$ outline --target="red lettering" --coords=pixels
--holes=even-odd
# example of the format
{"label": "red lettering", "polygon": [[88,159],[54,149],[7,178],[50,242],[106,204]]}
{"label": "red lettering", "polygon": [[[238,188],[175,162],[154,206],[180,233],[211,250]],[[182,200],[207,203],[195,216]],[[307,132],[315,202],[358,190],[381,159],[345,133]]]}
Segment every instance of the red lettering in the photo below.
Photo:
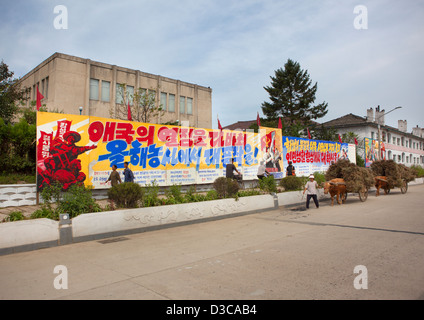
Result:
{"label": "red lettering", "polygon": [[125,140],[129,145],[133,140],[133,135],[135,132],[133,129],[133,124],[131,123],[118,123],[116,131],[116,139],[118,139]]}
{"label": "red lettering", "polygon": [[88,129],[88,132],[90,141],[97,142],[102,138],[104,131],[104,126],[102,122],[98,121],[91,123]]}
{"label": "red lettering", "polygon": [[116,122],[106,122],[106,125],[104,131],[103,142],[107,142],[115,140],[115,134],[116,126]]}
{"label": "red lettering", "polygon": [[202,129],[194,129],[192,138],[195,146],[207,146],[206,140],[207,138],[206,130]]}
{"label": "red lettering", "polygon": [[136,139],[140,142],[147,142],[147,145],[149,145],[153,144],[154,140],[155,128],[155,126],[151,126],[147,127],[145,126],[141,126],[137,128],[137,133],[139,137]]}

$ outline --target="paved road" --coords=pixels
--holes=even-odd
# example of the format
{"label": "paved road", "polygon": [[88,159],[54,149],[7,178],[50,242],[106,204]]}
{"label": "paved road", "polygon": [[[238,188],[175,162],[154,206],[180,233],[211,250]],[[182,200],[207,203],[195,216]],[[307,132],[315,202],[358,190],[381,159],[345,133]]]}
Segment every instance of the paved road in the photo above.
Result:
{"label": "paved road", "polygon": [[[14,254],[0,257],[0,299],[228,299],[424,299],[424,232],[423,205],[424,185],[410,187],[408,194],[402,195],[397,188],[390,195],[377,197],[371,195],[365,203],[361,203],[356,195],[349,196],[346,205],[330,207],[328,202],[322,203],[321,208],[302,211],[284,208],[263,213],[155,231],[113,239],[118,241],[95,241]],[[66,266],[68,274],[68,289],[54,289],[54,278],[65,274],[53,272],[56,265]],[[355,289],[354,282],[356,277],[365,275],[364,269],[354,274],[354,268],[360,264],[366,267],[368,278],[359,284],[367,284],[368,289]]]}

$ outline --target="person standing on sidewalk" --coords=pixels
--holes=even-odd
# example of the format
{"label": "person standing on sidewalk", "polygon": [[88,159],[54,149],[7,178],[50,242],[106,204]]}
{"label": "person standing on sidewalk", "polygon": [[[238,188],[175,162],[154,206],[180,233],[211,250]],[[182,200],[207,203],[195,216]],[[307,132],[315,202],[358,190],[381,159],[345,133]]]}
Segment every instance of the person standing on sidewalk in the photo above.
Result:
{"label": "person standing on sidewalk", "polygon": [[307,197],[306,204],[306,208],[309,209],[310,198],[311,199],[312,198],[316,206],[316,208],[319,208],[319,204],[317,196],[317,191],[318,185],[316,181],[314,179],[314,175],[310,175],[309,177],[309,181],[306,184],[303,193],[304,195],[307,190]]}

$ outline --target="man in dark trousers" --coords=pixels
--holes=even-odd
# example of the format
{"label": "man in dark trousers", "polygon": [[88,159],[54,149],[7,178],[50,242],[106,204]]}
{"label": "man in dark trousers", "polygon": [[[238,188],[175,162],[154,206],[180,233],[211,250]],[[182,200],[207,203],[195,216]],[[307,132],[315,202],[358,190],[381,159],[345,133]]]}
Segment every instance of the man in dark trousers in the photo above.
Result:
{"label": "man in dark trousers", "polygon": [[234,171],[236,171],[238,175],[239,174],[241,173],[239,172],[234,164],[234,159],[232,159],[231,162],[226,165],[226,177],[229,178],[234,179]]}
{"label": "man in dark trousers", "polygon": [[286,176],[295,176],[295,168],[292,164],[292,161],[289,161],[289,165],[286,169]]}
{"label": "man in dark trousers", "polygon": [[124,178],[124,182],[134,182],[134,177],[133,173],[130,168],[129,170],[128,163],[129,162],[124,162],[124,168],[125,168],[123,172]]}
{"label": "man in dark trousers", "polygon": [[112,167],[112,172],[109,177],[106,181],[105,183],[111,181],[111,183],[112,187],[117,185],[121,183],[122,183],[121,179],[118,172],[116,171],[118,166],[114,165]]}

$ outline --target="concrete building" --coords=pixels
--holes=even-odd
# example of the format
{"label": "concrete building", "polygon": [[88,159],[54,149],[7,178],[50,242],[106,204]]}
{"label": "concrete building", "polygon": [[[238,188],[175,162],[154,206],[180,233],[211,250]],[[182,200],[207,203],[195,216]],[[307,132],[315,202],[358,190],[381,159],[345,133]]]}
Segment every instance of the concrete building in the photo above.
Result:
{"label": "concrete building", "polygon": [[114,65],[107,64],[60,53],[55,53],[21,78],[21,86],[31,88],[27,103],[31,100],[36,100],[36,85],[44,96],[41,104],[46,104],[49,111],[56,110],[71,114],[80,114],[80,106],[84,115],[111,118],[111,113],[122,101],[119,84],[127,84],[127,90],[130,94],[140,88],[155,95],[155,103],[162,106],[166,113],[149,122],[156,123],[161,123],[178,121],[188,123],[189,126],[204,128],[212,128],[212,92],[210,88],[143,72]]}
{"label": "concrete building", "polygon": [[[381,140],[385,146],[385,156],[387,160],[390,159],[408,166],[415,165],[419,165],[424,166],[424,129],[417,127],[413,128],[412,132],[408,132],[406,120],[398,120],[398,129],[385,124],[385,110],[375,109],[371,108],[367,110],[367,117],[358,116],[351,113],[342,117],[323,123],[323,126],[336,129],[337,133],[342,134],[349,132],[353,132],[359,136],[359,143],[365,138],[370,138],[378,141],[378,124],[380,124]],[[364,150],[360,143],[358,150],[363,153],[359,153],[362,157]]]}

